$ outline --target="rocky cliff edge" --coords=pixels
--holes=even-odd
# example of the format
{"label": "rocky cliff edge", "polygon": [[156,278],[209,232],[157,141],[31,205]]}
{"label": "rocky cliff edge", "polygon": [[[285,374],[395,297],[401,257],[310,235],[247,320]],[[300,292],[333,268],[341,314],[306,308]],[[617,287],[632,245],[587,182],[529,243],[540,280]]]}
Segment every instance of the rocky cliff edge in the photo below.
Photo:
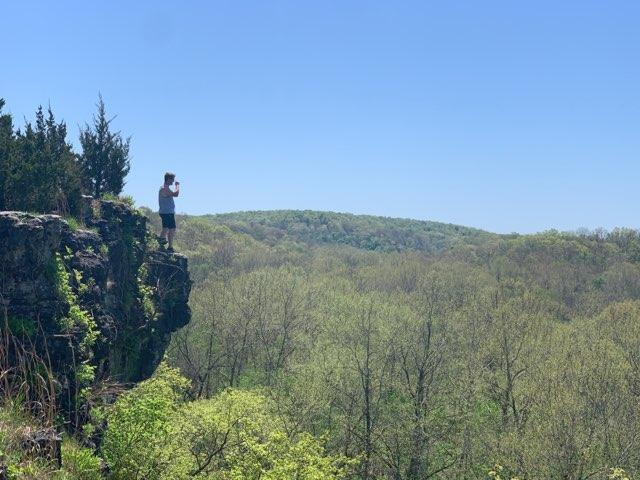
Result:
{"label": "rocky cliff edge", "polygon": [[179,254],[160,251],[152,246],[153,241],[146,228],[146,218],[132,207],[120,202],[87,199],[83,221],[67,220],[55,215],[40,215],[21,212],[0,212],[0,369],[3,373],[0,389],[18,388],[28,401],[42,401],[43,396],[54,397],[63,415],[78,418],[78,407],[96,385],[110,382],[116,384],[136,382],[149,377],[163,357],[172,333],[189,322],[191,316],[188,301],[191,285],[186,258]]}

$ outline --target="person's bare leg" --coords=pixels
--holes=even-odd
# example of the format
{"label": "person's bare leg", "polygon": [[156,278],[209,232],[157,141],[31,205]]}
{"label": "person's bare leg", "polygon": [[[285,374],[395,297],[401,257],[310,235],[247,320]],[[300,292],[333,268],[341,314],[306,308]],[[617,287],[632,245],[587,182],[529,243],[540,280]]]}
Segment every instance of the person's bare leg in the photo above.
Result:
{"label": "person's bare leg", "polygon": [[160,235],[160,237],[166,240],[167,240],[168,233],[168,229],[166,228],[162,228]]}
{"label": "person's bare leg", "polygon": [[168,248],[172,249],[173,247],[173,242],[176,230],[177,229],[168,229],[168,236],[167,234],[168,242]]}

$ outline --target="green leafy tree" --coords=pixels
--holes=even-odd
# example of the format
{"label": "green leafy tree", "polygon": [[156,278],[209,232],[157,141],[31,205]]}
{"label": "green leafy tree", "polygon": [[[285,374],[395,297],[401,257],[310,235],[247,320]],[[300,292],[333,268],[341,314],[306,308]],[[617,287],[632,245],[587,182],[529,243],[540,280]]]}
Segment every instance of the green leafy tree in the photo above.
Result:
{"label": "green leafy tree", "polygon": [[112,132],[109,127],[113,119],[107,117],[104,102],[100,94],[97,106],[98,110],[93,119],[93,125],[86,124],[80,133],[80,141],[82,148],[82,154],[78,157],[86,175],[90,191],[97,198],[107,194],[119,195],[124,186],[126,176],[130,169],[129,151],[130,147],[130,138],[123,138],[119,132]]}

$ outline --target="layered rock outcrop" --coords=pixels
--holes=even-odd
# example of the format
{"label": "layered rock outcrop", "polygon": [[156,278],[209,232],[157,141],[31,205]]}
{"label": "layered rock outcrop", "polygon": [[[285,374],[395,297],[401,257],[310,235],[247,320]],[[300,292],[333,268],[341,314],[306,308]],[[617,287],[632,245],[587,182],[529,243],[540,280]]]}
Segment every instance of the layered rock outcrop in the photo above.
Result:
{"label": "layered rock outcrop", "polygon": [[188,301],[191,286],[186,257],[149,248],[145,217],[126,204],[108,201],[92,201],[88,204],[82,228],[55,215],[36,215],[19,212],[0,212],[0,326],[3,338],[0,344],[0,367],[18,374],[23,362],[30,362],[48,374],[49,385],[41,388],[53,391],[66,412],[78,403],[78,396],[83,390],[106,379],[122,383],[139,381],[149,377],[162,358],[172,333],[190,320]]}

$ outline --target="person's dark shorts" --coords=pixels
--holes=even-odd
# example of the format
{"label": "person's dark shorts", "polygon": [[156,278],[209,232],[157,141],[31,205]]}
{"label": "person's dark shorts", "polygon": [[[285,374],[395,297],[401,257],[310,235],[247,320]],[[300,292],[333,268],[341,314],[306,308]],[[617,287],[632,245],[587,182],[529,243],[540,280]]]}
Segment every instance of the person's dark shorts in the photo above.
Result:
{"label": "person's dark shorts", "polygon": [[160,214],[160,215],[162,222],[162,228],[171,229],[176,229],[175,216],[174,214]]}

